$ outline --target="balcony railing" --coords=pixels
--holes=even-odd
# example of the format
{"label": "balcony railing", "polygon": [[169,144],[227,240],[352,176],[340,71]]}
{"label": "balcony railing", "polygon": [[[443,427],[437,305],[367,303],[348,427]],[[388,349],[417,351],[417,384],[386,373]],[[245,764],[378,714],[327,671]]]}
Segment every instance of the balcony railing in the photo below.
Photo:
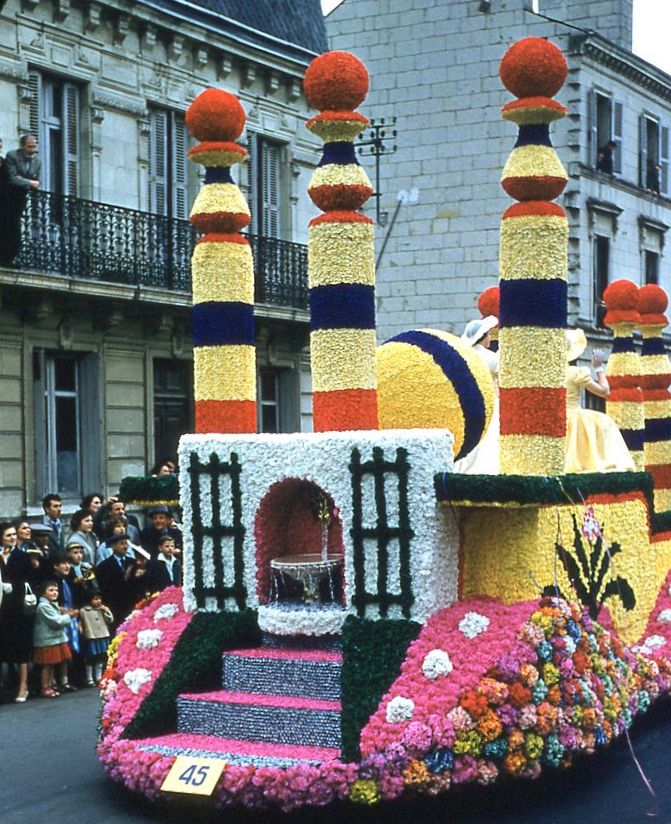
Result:
{"label": "balcony railing", "polygon": [[[191,256],[197,235],[188,221],[47,192],[30,193],[22,219],[22,249],[14,264],[16,268],[59,274],[78,279],[130,285],[154,287],[185,293],[191,292]],[[265,304],[301,309],[307,308],[307,246],[268,237],[248,235],[252,247],[255,268],[256,302]]]}

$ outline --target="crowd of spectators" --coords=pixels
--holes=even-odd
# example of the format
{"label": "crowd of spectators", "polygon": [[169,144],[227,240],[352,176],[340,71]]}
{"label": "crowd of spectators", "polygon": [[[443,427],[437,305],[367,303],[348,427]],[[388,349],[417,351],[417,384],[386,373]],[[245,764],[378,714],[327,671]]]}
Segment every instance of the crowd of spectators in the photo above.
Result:
{"label": "crowd of spectators", "polygon": [[44,517],[35,523],[24,517],[0,523],[0,696],[23,704],[32,694],[50,698],[98,683],[102,675],[108,646],[116,630],[139,600],[152,593],[182,582],[181,554],[183,533],[168,506],[155,506],[145,512],[142,526],[135,515],[126,513],[124,502],[112,496],[106,500],[100,493],[87,494],[67,525],[63,519],[61,496],[51,493],[43,498]]}

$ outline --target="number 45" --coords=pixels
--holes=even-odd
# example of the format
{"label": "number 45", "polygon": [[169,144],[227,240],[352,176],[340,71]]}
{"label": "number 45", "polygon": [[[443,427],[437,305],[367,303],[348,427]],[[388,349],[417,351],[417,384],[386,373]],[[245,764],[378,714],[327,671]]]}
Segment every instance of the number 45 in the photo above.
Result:
{"label": "number 45", "polygon": [[196,765],[191,765],[179,776],[179,780],[184,782],[188,785],[196,787],[201,786],[207,778],[210,767],[206,766],[196,767]]}

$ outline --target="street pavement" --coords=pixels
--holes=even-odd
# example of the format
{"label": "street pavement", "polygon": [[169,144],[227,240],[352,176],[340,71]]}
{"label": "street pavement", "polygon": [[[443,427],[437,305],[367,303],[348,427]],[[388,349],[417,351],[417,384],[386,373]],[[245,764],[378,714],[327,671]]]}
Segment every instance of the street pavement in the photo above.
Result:
{"label": "street pavement", "polygon": [[289,814],[269,813],[246,814],[228,810],[211,815],[184,806],[152,807],[124,792],[105,776],[95,756],[98,698],[96,690],[85,690],[53,700],[30,699],[25,705],[3,704],[0,708],[0,824],[25,824],[31,822],[50,824],[149,824],[156,822],[243,824],[436,824],[633,824],[671,824],[671,700],[660,701],[635,729],[632,738],[636,756],[657,794],[657,808],[643,783],[625,741],[621,741],[595,758],[585,758],[570,771],[558,772],[534,782],[510,782],[491,788],[478,787],[454,791],[443,797],[367,809],[347,806]]}

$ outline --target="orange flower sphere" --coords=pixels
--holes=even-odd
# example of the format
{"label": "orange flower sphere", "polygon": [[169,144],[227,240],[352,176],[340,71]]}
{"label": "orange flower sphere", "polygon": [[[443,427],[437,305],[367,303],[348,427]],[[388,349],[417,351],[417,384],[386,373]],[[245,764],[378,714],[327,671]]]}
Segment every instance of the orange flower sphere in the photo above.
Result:
{"label": "orange flower sphere", "polygon": [[501,80],[507,89],[518,98],[540,96],[551,97],[561,88],[567,77],[568,67],[562,51],[554,44],[542,38],[528,37],[514,43],[506,52],[500,64],[499,71]]}
{"label": "orange flower sphere", "polygon": [[668,306],[668,297],[665,291],[659,286],[655,284],[649,284],[640,288],[638,294],[638,310],[642,315],[663,314]]}
{"label": "orange flower sphere", "polygon": [[636,310],[638,307],[638,286],[631,281],[626,279],[620,279],[610,283],[603,293],[603,299],[608,310]]}
{"label": "orange flower sphere", "polygon": [[338,51],[330,51],[313,60],[306,72],[304,80],[304,88],[309,104],[321,111],[328,110],[353,110],[365,99],[369,85],[369,77],[365,66],[358,58],[348,52]]}
{"label": "orange flower sphere", "polygon": [[185,118],[187,127],[194,138],[200,141],[235,141],[241,134],[246,122],[246,114],[239,100],[232,94],[221,89],[209,88],[197,96],[188,109]]}
{"label": "orange flower sphere", "polygon": [[477,302],[477,307],[482,316],[484,317],[492,315],[498,318],[499,316],[499,286],[493,286],[484,290],[480,295]]}

